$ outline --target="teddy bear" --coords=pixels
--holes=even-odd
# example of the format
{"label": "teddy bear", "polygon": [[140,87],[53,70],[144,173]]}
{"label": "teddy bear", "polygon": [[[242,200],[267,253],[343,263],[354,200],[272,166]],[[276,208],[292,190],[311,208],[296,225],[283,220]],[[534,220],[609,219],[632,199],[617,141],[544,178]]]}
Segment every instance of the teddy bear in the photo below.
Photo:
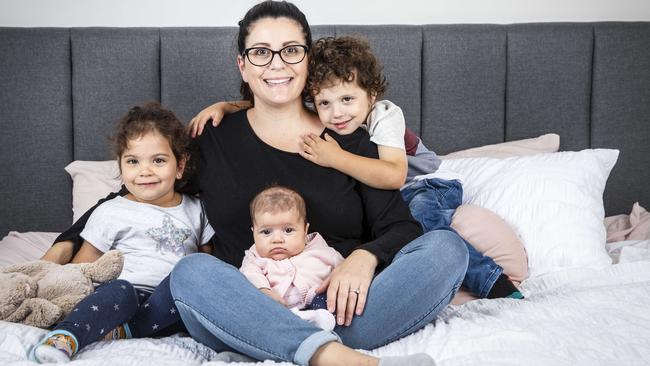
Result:
{"label": "teddy bear", "polygon": [[116,250],[112,250],[107,252],[94,262],[90,263],[68,264],[63,265],[41,260],[11,265],[0,269],[0,320],[25,324],[43,328],[49,327],[62,319],[73,310],[74,306],[85,297],[94,291],[94,283],[103,283],[117,278],[121,273],[124,261],[122,253]]}

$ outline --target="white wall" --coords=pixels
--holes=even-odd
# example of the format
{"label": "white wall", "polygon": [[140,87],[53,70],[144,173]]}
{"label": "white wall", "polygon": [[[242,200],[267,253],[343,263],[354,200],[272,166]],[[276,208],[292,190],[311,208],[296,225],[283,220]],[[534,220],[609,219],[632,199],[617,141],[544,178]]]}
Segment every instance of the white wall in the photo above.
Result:
{"label": "white wall", "polygon": [[[429,0],[366,0],[362,1],[344,0],[293,0],[307,15],[310,24],[416,24],[439,23],[504,23],[562,21],[650,21],[650,0]],[[257,0],[106,0],[0,0],[0,26],[37,27],[127,26],[234,26],[249,7],[258,2]]]}

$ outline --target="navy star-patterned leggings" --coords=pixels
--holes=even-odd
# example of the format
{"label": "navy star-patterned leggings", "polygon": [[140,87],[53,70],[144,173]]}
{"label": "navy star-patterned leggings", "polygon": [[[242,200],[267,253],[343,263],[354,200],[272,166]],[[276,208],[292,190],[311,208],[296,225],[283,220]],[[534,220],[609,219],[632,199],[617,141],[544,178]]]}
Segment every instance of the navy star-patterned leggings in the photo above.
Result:
{"label": "navy star-patterned leggings", "polygon": [[65,330],[75,335],[78,342],[78,351],[91,343],[103,338],[117,326],[127,322],[133,338],[140,338],[152,336],[162,336],[185,330],[170,293],[168,275],[156,288],[153,293],[135,288],[130,282],[123,280],[114,280],[98,286],[95,292],[83,299],[64,320],[56,325],[54,330]]}

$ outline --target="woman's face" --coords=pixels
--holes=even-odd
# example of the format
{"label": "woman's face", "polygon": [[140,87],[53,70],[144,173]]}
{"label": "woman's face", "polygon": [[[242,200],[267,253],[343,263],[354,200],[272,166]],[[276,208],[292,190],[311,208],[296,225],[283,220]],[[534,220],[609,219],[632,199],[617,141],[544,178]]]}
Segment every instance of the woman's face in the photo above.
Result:
{"label": "woman's face", "polygon": [[[254,96],[256,106],[261,103],[271,105],[280,105],[294,102],[300,99],[306,82],[308,63],[307,57],[297,64],[287,64],[281,59],[279,54],[275,54],[269,64],[264,66],[256,66],[250,63],[246,57],[241,55],[237,59],[240,72],[244,81],[247,82]],[[247,48],[256,47],[265,47],[273,51],[278,51],[287,46],[294,45],[305,45],[305,41],[302,28],[296,21],[283,17],[278,18],[261,18],[253,23],[245,43]]]}

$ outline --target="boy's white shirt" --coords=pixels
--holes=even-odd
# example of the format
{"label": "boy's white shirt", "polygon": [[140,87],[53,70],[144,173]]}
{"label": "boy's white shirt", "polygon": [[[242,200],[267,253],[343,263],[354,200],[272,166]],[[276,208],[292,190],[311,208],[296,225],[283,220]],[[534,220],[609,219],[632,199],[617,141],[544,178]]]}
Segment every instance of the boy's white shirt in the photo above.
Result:
{"label": "boy's white shirt", "polygon": [[[405,130],[405,119],[401,108],[387,100],[382,100],[375,103],[365,123],[360,126],[369,132],[371,142],[379,146],[395,147],[405,151],[405,144],[404,140]],[[415,156],[406,156],[409,161],[409,170],[405,184],[402,189],[412,184],[414,180],[418,180],[430,178],[437,178],[449,180],[456,180],[463,181],[463,177],[455,172],[438,170],[439,160],[434,153],[426,148],[420,140],[418,150]],[[425,166],[421,164],[426,161],[429,164],[434,164],[425,170],[433,173],[418,175]]]}
{"label": "boy's white shirt", "polygon": [[378,145],[397,148],[405,150],[404,140],[405,130],[405,119],[401,108],[387,100],[382,100],[374,103],[373,107],[365,123],[360,126],[368,131],[370,137],[370,141]]}

